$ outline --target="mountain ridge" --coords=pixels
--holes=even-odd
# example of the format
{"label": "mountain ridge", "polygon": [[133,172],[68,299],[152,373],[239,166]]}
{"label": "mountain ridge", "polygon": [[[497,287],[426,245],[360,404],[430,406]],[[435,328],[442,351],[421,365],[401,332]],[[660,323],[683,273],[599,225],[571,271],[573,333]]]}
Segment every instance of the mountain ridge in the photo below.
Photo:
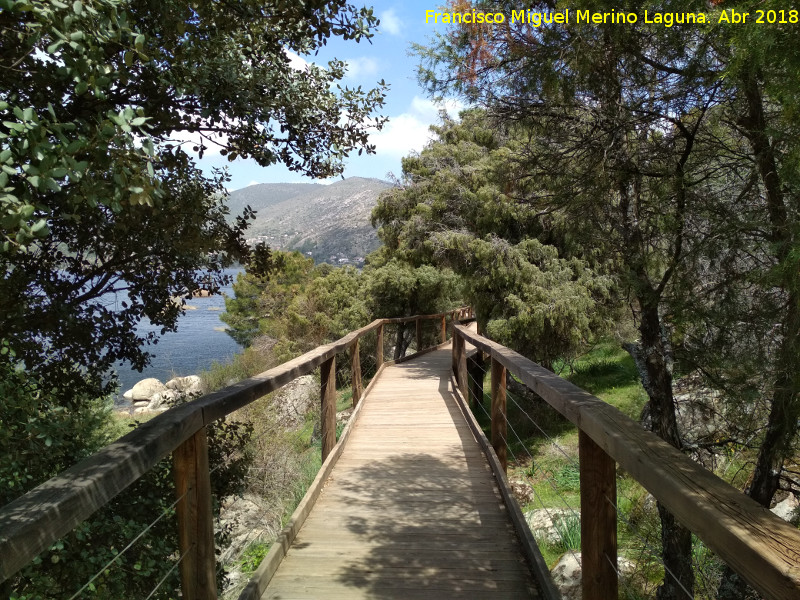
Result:
{"label": "mountain ridge", "polygon": [[248,204],[258,215],[247,230],[250,243],[265,242],[273,249],[300,251],[314,259],[316,263],[327,262],[338,264],[362,264],[365,256],[379,247],[380,243],[370,221],[371,212],[381,192],[391,188],[392,184],[376,178],[350,177],[329,185],[298,183],[255,184],[230,193],[229,204],[232,214],[239,214]]}

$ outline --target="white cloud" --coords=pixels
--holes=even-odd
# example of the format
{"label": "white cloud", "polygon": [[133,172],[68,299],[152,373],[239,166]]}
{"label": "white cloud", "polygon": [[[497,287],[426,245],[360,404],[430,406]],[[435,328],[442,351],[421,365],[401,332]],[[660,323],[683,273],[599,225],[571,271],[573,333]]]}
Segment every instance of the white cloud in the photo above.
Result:
{"label": "white cloud", "polygon": [[347,73],[346,78],[351,79],[358,79],[364,77],[369,77],[377,74],[379,67],[378,62],[376,59],[369,57],[359,57],[354,59],[348,59],[345,61],[347,65]]}
{"label": "white cloud", "polygon": [[284,54],[289,58],[290,62],[290,66],[295,70],[304,71],[308,68],[309,64],[305,59],[290,50],[284,49]]}
{"label": "white cloud", "polygon": [[381,28],[388,33],[396,36],[401,34],[404,23],[395,13],[394,9],[388,9],[379,15]]}
{"label": "white cloud", "polygon": [[454,99],[448,99],[442,103],[438,103],[415,96],[406,112],[396,116],[390,116],[389,121],[381,131],[370,136],[370,141],[376,145],[376,151],[380,154],[404,157],[413,151],[420,152],[433,136],[429,128],[431,124],[439,123],[440,110],[445,109],[451,117],[457,117],[458,111],[464,108],[464,104]]}
{"label": "white cloud", "polygon": [[465,109],[466,105],[458,99],[452,98],[447,98],[439,101],[435,101],[415,96],[412,101],[411,105],[412,111],[428,119],[432,122],[437,121],[442,110],[446,111],[451,118],[457,118],[460,111]]}
{"label": "white cloud", "polygon": [[199,147],[202,143],[205,147],[203,154],[204,157],[211,157],[219,155],[221,149],[227,145],[228,141],[227,135],[215,133],[202,136],[199,132],[177,131],[172,131],[170,137],[171,141],[179,143],[183,146],[185,151],[190,154],[195,156],[199,155],[199,152],[194,151],[194,147]]}

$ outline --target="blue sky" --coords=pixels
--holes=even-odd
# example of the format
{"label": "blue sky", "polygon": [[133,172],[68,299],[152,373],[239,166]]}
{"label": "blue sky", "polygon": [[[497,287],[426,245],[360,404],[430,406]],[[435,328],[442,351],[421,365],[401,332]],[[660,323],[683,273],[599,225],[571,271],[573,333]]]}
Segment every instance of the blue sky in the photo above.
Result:
{"label": "blue sky", "polygon": [[[322,64],[335,57],[348,62],[349,71],[344,83],[352,87],[360,85],[367,89],[383,78],[390,86],[382,113],[390,119],[382,131],[371,136],[371,142],[377,146],[377,155],[352,156],[346,163],[345,177],[355,176],[385,178],[390,171],[400,176],[400,159],[412,151],[421,149],[430,136],[428,126],[437,122],[439,109],[418,85],[416,79],[417,58],[409,55],[411,42],[423,43],[434,33],[434,25],[425,23],[425,9],[435,9],[441,2],[436,0],[396,2],[384,0],[363,3],[372,6],[381,23],[378,33],[368,42],[354,43],[337,40],[330,44],[313,61]],[[227,165],[232,178],[228,188],[233,190],[257,183],[291,182],[312,181],[279,165],[264,169],[248,159],[230,162],[217,154],[206,154],[199,164],[204,170]],[[449,101],[446,107],[452,114],[457,113],[460,105]],[[359,2],[353,0],[353,5],[362,6]]]}

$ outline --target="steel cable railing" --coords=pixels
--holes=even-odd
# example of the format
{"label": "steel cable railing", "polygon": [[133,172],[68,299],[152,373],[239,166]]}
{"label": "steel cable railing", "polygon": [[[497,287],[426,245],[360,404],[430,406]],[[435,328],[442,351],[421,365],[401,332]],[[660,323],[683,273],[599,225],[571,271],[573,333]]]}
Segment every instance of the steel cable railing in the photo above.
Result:
{"label": "steel cable railing", "polygon": [[[580,524],[580,508],[576,509],[561,491],[557,479],[545,472],[541,472],[542,478],[559,501],[562,508],[547,506],[540,492],[523,469],[524,481],[547,516],[548,521],[561,542],[560,546],[581,565],[581,557],[576,553],[575,540],[567,535],[568,528],[563,526],[564,520],[563,515],[556,514],[554,510],[566,510],[574,523]],[[523,400],[506,388],[506,399],[510,407],[516,408],[515,415],[531,425],[546,439],[550,447],[556,449],[571,468],[578,469],[579,465],[577,459],[553,437],[546,430],[523,405]],[[672,575],[678,586],[688,599],[695,598],[693,594],[680,584],[661,558],[660,550],[652,546],[648,537],[643,536],[615,502],[606,497],[607,501],[613,506],[619,517],[639,540],[642,553],[634,565],[647,565],[642,556],[646,553],[651,561],[657,563],[661,569]],[[511,457],[511,464],[518,465],[526,464],[535,465],[539,460],[531,451],[530,446],[517,431],[514,423],[508,416],[508,411],[504,416],[507,430],[512,432],[511,440],[502,438]],[[629,574],[623,572],[616,566],[617,560],[606,555],[607,560],[631,594],[640,594],[642,590],[636,590],[631,586]],[[472,402],[471,407],[479,409],[479,422],[491,422],[491,413],[486,409],[484,397],[483,401]],[[468,373],[468,378],[474,385],[473,389],[483,389],[485,383]],[[548,530],[543,537],[541,532],[532,532],[540,543],[546,542],[551,532]],[[514,446],[520,448],[525,456],[520,457],[513,451]],[[548,407],[544,410],[554,410]]]}
{"label": "steel cable railing", "polygon": [[[755,587],[772,591],[764,595],[777,599],[798,591],[797,580],[783,566],[800,541],[796,531],[762,511],[742,495],[655,436],[590,395],[513,352],[458,326],[453,355],[455,385],[465,398],[481,394],[480,402],[469,402],[479,421],[491,423],[492,443],[500,460],[500,469],[508,452],[514,478],[525,472],[525,482],[533,491],[533,501],[541,501],[540,486],[551,488],[546,494],[550,508],[561,503],[574,511],[566,495],[552,489],[560,483],[556,472],[541,475],[541,441],[528,444],[530,434],[519,423],[534,427],[538,439],[544,440],[564,458],[568,470],[581,472],[581,496],[584,496],[584,473],[591,479],[598,477],[597,457],[613,468],[601,467],[614,484],[598,496],[596,488],[590,495],[592,545],[610,538],[604,533],[598,539],[596,518],[602,514],[616,514],[613,529],[619,528],[620,549],[615,540],[608,550],[594,546],[592,572],[596,575],[598,558],[629,597],[649,597],[664,577],[687,598],[716,598],[722,559],[699,538],[717,540],[716,548]],[[486,406],[484,358],[471,352],[467,357],[466,342],[490,359],[492,376],[509,373],[519,376],[527,389],[543,393],[541,404],[567,417],[579,431],[581,458],[578,463],[570,443],[566,449],[540,420],[542,413],[537,404],[535,412],[505,384],[491,383],[491,411]],[[679,519],[695,531],[691,560],[694,570],[694,581],[684,586],[665,563],[661,550],[659,513],[655,509],[656,499],[671,511],[677,510]],[[781,531],[780,538],[762,535],[761,519],[769,518],[770,527]],[[676,484],[691,481],[685,493],[689,502],[676,503]],[[753,557],[757,551],[763,568],[754,571],[751,562],[741,560],[745,553]],[[609,597],[610,582],[590,592],[589,597]],[[583,452],[588,451],[594,466],[583,469]],[[597,500],[604,498],[609,511],[597,510]],[[655,497],[649,495],[641,484],[644,479]],[[701,514],[715,514],[719,516],[697,518]],[[719,544],[721,536],[731,542]],[[697,510],[685,510],[687,506],[697,506]],[[623,486],[617,490],[615,479]],[[765,546],[771,548],[765,557]]]}
{"label": "steel cable railing", "polygon": [[[75,600],[85,591],[91,587],[93,583],[121,558],[138,542],[158,523],[165,517],[169,515],[174,515],[174,509],[178,504],[190,491],[188,488],[186,492],[167,507],[163,509],[161,513],[134,537],[122,550],[118,552],[106,563],[79,589],[68,599]],[[151,592],[148,598],[152,596],[156,589],[162,585],[163,580]],[[166,574],[163,579],[168,578]],[[170,571],[174,571],[174,567]]]}

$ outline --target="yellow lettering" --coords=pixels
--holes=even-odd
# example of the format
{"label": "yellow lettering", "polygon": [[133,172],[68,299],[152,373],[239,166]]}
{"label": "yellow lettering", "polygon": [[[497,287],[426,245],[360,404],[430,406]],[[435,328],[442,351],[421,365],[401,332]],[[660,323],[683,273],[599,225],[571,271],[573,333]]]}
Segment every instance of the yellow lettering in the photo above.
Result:
{"label": "yellow lettering", "polygon": [[512,23],[514,23],[518,21],[520,21],[524,22],[525,20],[525,10],[515,11],[517,10],[512,10]]}
{"label": "yellow lettering", "polygon": [[588,22],[590,21],[590,15],[589,10],[577,10],[577,22],[580,23],[582,19]]}

